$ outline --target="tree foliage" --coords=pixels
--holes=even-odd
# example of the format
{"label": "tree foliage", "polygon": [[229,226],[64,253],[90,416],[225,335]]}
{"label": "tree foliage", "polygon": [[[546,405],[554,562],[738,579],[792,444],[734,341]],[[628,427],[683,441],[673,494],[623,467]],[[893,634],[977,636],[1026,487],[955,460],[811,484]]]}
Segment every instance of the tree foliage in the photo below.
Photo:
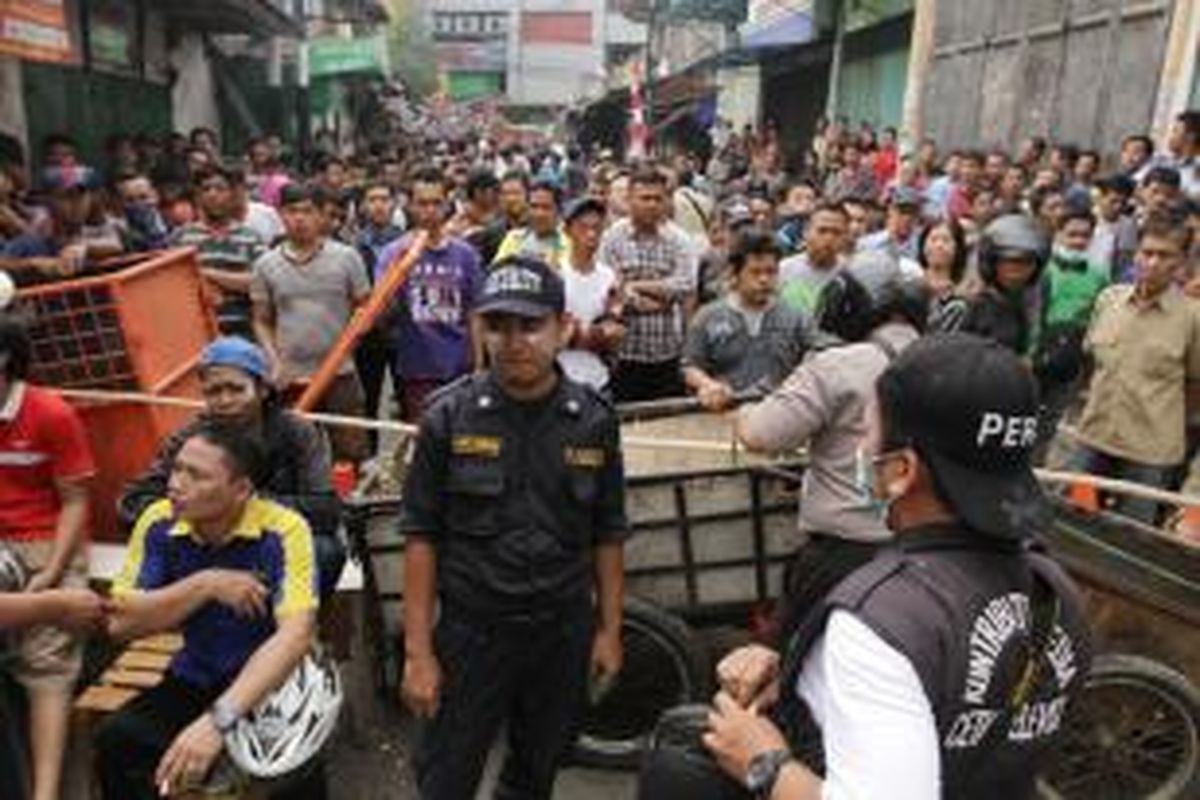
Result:
{"label": "tree foliage", "polygon": [[387,40],[393,73],[405,84],[414,97],[425,97],[436,91],[438,85],[435,48],[426,20],[422,18],[419,5],[411,0],[387,0],[390,18],[387,30]]}

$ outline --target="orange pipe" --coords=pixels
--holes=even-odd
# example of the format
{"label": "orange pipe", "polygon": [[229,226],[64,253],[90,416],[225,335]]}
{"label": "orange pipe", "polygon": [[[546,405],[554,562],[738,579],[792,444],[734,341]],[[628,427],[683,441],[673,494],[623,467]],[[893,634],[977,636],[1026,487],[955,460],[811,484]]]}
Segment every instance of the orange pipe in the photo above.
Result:
{"label": "orange pipe", "polygon": [[423,231],[416,234],[403,256],[389,265],[366,302],[355,311],[346,327],[326,357],[309,380],[295,405],[295,409],[303,412],[313,410],[337,376],[339,368],[365,334],[371,329],[407,279],[409,274],[426,248],[428,235]]}

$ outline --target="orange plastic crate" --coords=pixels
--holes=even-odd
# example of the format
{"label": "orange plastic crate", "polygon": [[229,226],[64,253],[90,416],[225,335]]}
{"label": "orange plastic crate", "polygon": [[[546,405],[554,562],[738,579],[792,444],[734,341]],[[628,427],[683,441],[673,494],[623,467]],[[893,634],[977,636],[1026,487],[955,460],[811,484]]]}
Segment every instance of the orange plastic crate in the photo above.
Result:
{"label": "orange plastic crate", "polygon": [[[96,466],[96,472],[91,488],[90,532],[95,541],[124,542],[127,532],[122,529],[116,513],[116,504],[127,482],[141,473],[149,466],[163,440],[191,420],[196,412],[187,408],[131,402],[95,403],[83,401],[74,403],[85,427]],[[153,388],[152,395],[196,399],[200,396],[198,372],[195,358],[185,372]]]}
{"label": "orange plastic crate", "polygon": [[[201,398],[196,366],[202,349],[215,336],[215,320],[203,299],[198,261],[191,247],[158,253],[106,274],[31,287],[16,294],[21,308],[31,316],[32,380],[41,385],[61,388],[114,390],[191,399]],[[120,541],[124,539],[114,507],[126,482],[144,470],[152,460],[162,439],[191,419],[193,410],[134,402],[75,402],[88,435],[97,469],[92,489],[91,530],[95,540]]]}
{"label": "orange plastic crate", "polygon": [[215,321],[203,297],[199,266],[194,248],[166,250],[111,273],[36,286],[18,292],[17,301],[32,317],[31,337],[33,348],[32,380],[42,385],[58,387],[150,391],[178,373],[182,365],[194,358],[215,335]]}

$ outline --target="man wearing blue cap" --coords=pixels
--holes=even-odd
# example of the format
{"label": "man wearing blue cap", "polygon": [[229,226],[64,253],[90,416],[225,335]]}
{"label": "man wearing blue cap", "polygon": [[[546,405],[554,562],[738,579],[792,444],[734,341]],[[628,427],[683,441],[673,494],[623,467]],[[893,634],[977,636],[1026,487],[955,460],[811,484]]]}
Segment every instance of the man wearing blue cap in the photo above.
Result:
{"label": "man wearing blue cap", "polygon": [[322,593],[331,591],[336,585],[345,558],[344,548],[337,537],[341,509],[331,482],[331,464],[328,444],[314,425],[284,410],[268,381],[269,365],[262,349],[240,337],[222,337],[209,344],[202,353],[200,363],[201,390],[207,407],[201,415],[166,439],[148,470],[127,485],[117,507],[122,522],[130,529],[146,509],[167,495],[169,477],[179,449],[196,431],[213,420],[262,440],[266,453],[266,469],[257,486],[260,493],[300,512],[312,528]]}
{"label": "man wearing blue cap", "polygon": [[486,280],[479,307],[491,369],[459,380],[433,396],[423,418],[405,488],[400,530],[406,535],[404,698],[416,715],[430,721],[416,762],[420,794],[427,800],[457,800],[474,796],[489,749],[503,723],[508,723],[509,749],[495,797],[547,800],[552,792],[558,761],[570,742],[589,675],[601,685],[619,671],[623,554],[625,531],[623,470],[616,413],[596,392],[563,376],[554,362],[567,337],[562,278],[543,262],[519,257],[499,262]]}

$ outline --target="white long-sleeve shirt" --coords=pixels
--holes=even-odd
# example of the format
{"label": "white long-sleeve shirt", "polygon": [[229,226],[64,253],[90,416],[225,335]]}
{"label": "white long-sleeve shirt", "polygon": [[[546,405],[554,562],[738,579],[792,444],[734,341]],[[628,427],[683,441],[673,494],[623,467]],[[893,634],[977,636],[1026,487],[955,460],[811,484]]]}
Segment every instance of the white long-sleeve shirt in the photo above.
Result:
{"label": "white long-sleeve shirt", "polygon": [[918,676],[910,661],[849,611],[833,610],[823,635],[816,641],[803,664],[796,690],[809,707],[822,732],[826,766],[822,800],[936,800],[941,797],[939,741],[933,712]]}

